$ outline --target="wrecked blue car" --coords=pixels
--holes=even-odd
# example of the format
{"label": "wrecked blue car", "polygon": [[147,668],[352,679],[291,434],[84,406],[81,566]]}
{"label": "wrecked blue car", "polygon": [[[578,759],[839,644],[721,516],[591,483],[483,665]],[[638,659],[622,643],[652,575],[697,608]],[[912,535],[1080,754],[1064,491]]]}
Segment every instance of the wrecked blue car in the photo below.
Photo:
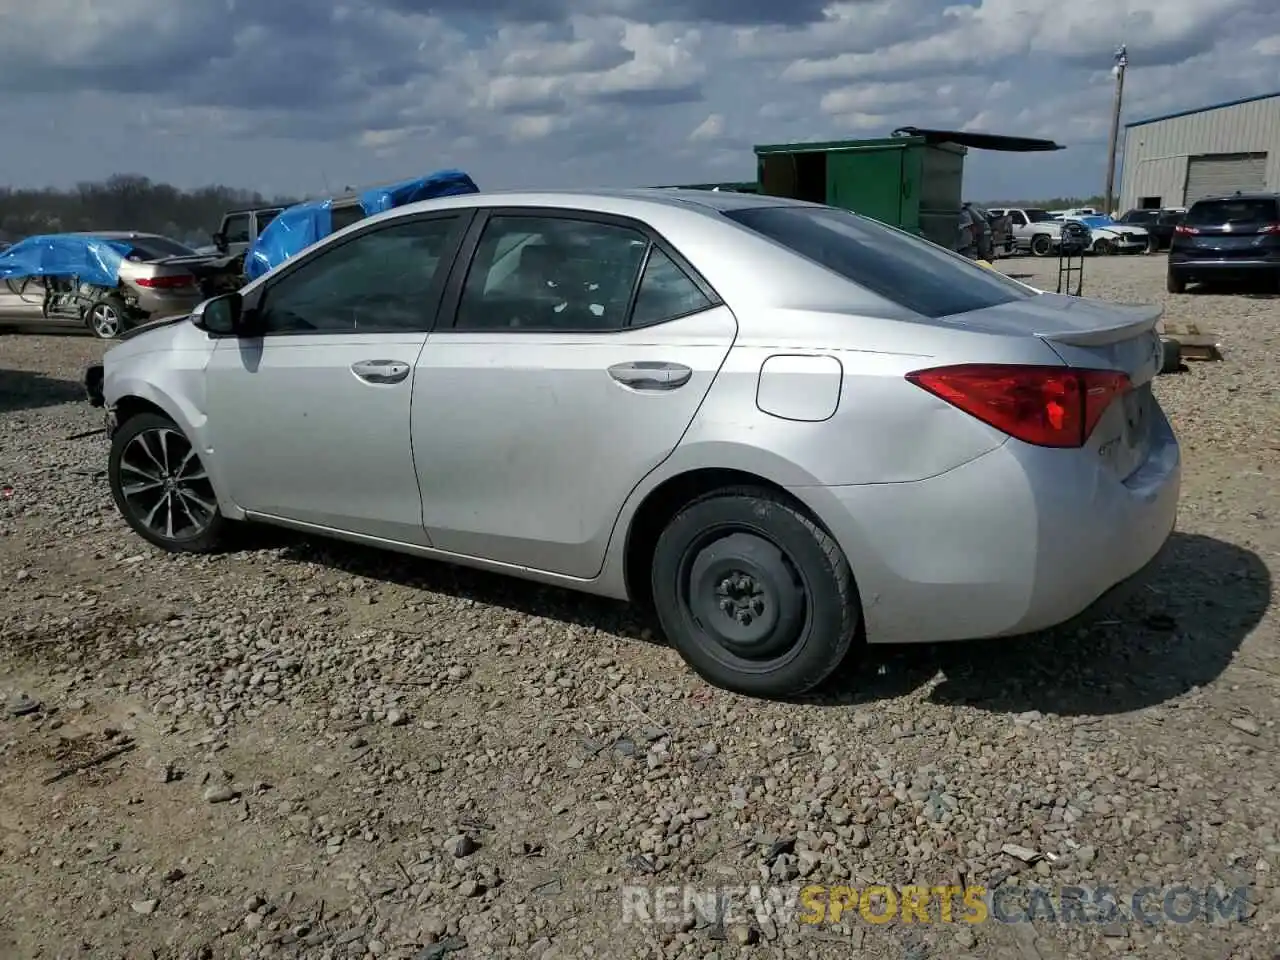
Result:
{"label": "wrecked blue car", "polygon": [[477,193],[480,189],[464,171],[449,169],[428,175],[339,197],[308,201],[285,209],[271,221],[245,254],[244,273],[248,280],[254,280],[323,238],[369,216],[411,203],[439,197]]}

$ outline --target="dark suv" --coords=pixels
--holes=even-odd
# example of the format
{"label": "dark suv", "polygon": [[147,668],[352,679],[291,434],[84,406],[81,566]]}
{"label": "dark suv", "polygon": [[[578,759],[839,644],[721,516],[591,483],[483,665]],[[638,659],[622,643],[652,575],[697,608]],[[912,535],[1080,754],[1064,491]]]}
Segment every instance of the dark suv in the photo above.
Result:
{"label": "dark suv", "polygon": [[1236,281],[1250,277],[1264,278],[1280,290],[1280,194],[1237,194],[1232,196],[1196,201],[1175,229],[1168,260],[1167,288],[1170,293],[1183,293],[1188,283],[1224,280]]}
{"label": "dark suv", "polygon": [[1176,226],[1182,219],[1184,215],[1183,211],[1166,210],[1134,209],[1128,211],[1118,219],[1119,223],[1142,227],[1147,230],[1149,237],[1148,252],[1156,252],[1170,247]]}

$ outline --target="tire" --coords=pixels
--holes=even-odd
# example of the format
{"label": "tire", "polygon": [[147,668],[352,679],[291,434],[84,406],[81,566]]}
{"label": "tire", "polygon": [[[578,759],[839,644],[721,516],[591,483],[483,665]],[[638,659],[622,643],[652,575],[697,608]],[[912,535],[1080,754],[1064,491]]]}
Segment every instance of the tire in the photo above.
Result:
{"label": "tire", "polygon": [[1092,252],[1096,255],[1104,256],[1112,255],[1117,251],[1113,242],[1104,238],[1100,238],[1093,244]]}
{"label": "tire", "polygon": [[1052,240],[1048,234],[1037,234],[1030,240],[1030,251],[1034,257],[1048,257],[1052,251]]}
{"label": "tire", "polygon": [[[861,611],[852,571],[835,541],[796,506],[772,492],[751,487],[718,490],[691,502],[674,517],[659,536],[652,564],[652,596],[662,630],[688,664],[711,684],[740,693],[771,698],[795,697],[825,680],[845,659],[859,626]],[[737,605],[736,620],[725,608]]]}
{"label": "tire", "polygon": [[123,301],[118,295],[110,294],[92,303],[85,313],[85,323],[92,334],[99,339],[108,340],[116,339],[126,328],[127,310]]}
{"label": "tire", "polygon": [[216,551],[227,543],[229,523],[218,508],[216,497],[199,458],[178,426],[169,418],[153,413],[140,413],[124,421],[113,435],[108,462],[108,481],[117,508],[133,531],[155,546],[172,553],[206,553]]}
{"label": "tire", "polygon": [[1182,294],[1186,292],[1186,280],[1169,269],[1166,276],[1166,286],[1167,292],[1174,294]]}
{"label": "tire", "polygon": [[1162,361],[1160,373],[1165,375],[1181,371],[1181,347],[1178,341],[1170,339],[1162,339]]}

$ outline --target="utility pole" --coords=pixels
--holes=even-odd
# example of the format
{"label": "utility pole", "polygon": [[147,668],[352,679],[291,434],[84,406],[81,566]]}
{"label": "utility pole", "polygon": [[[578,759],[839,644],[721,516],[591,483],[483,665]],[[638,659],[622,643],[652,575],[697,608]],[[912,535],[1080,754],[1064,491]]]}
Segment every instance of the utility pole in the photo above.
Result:
{"label": "utility pole", "polygon": [[1115,52],[1112,74],[1115,79],[1115,89],[1108,152],[1108,161],[1104,199],[1105,205],[1104,214],[1111,215],[1113,208],[1114,179],[1117,153],[1125,73],[1128,63],[1126,45],[1121,45]]}

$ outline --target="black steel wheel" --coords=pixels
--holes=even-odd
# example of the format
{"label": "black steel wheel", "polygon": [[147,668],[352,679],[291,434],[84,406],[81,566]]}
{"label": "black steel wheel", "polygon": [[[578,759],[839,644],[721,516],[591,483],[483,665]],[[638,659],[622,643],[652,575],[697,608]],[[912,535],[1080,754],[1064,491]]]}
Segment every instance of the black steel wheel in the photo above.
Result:
{"label": "black steel wheel", "polygon": [[792,502],[767,490],[744,488],[718,491],[694,501],[678,513],[660,535],[653,560],[652,587],[658,618],[669,640],[700,675],[717,686],[757,696],[782,697],[799,695],[823,681],[846,657],[858,627],[860,611],[851,569],[835,541]]}
{"label": "black steel wheel", "polygon": [[1034,257],[1048,257],[1052,251],[1052,241],[1049,235],[1044,233],[1033,236],[1030,243],[1030,250]]}
{"label": "black steel wheel", "polygon": [[116,505],[131,528],[150,543],[172,552],[209,552],[221,545],[225,537],[227,523],[219,509],[216,496],[204,466],[190,441],[173,421],[157,414],[143,412],[122,423],[113,437],[108,466],[108,479]]}

